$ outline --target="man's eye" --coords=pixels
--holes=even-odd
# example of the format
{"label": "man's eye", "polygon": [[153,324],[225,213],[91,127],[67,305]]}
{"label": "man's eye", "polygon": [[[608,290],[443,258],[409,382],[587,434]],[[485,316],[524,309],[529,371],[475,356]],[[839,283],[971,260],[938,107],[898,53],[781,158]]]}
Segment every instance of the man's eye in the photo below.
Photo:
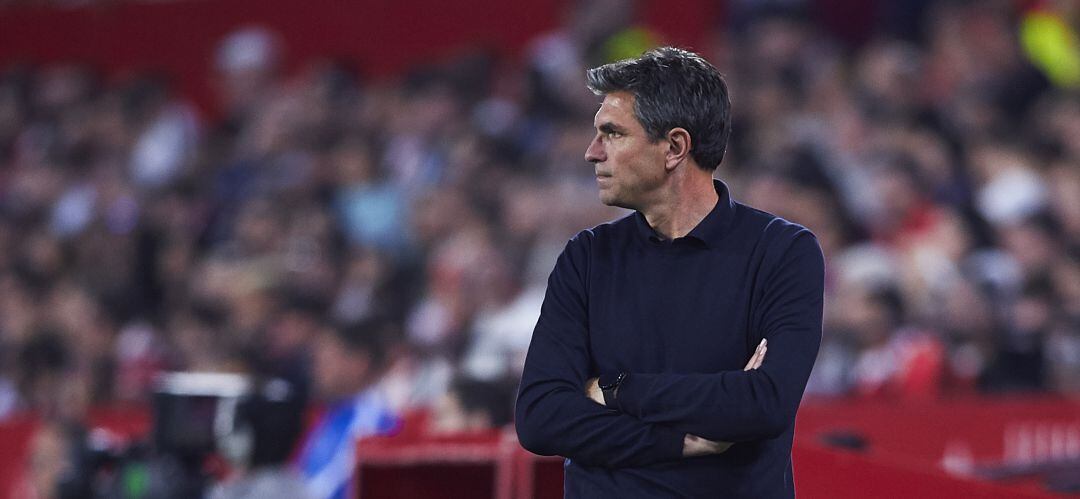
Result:
{"label": "man's eye", "polygon": [[620,132],[616,131],[609,131],[608,134],[609,138],[619,138],[623,136],[624,135]]}

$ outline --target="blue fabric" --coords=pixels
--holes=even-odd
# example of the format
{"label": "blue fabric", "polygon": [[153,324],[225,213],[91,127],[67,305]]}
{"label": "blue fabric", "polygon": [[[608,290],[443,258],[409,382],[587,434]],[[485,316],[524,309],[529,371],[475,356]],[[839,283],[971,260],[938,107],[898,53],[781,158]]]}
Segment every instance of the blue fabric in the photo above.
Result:
{"label": "blue fabric", "polygon": [[[791,458],[794,418],[820,344],[824,283],[824,259],[816,238],[806,228],[733,201],[724,183],[715,182],[719,200],[715,208],[685,237],[667,241],[654,231],[639,212],[580,233],[569,242],[555,265],[527,356],[516,409],[516,427],[522,444],[534,453],[566,456],[564,489],[567,498],[691,497],[786,498],[794,497]],[[583,389],[588,378],[622,372],[630,373],[619,387],[616,407],[605,407],[588,399]],[[685,434],[736,443],[722,455],[682,458]],[[742,369],[762,338],[768,338],[768,351],[761,368],[749,372]]]}
{"label": "blue fabric", "polygon": [[298,468],[313,499],[345,499],[350,497],[349,491],[353,488],[353,472],[355,468],[355,456],[356,440],[362,437],[389,433],[398,426],[399,421],[375,392],[369,391],[330,407],[315,426],[303,446],[297,462]]}

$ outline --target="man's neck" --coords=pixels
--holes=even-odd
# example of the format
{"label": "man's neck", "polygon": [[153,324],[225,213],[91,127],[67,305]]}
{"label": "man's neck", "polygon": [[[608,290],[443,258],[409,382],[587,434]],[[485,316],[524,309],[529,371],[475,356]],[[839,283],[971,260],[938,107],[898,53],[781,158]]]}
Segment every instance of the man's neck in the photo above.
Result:
{"label": "man's neck", "polygon": [[685,236],[699,224],[715,207],[718,201],[718,196],[713,183],[711,175],[694,174],[683,178],[678,182],[673,182],[658,202],[640,210],[648,223],[656,232],[666,239],[673,239]]}

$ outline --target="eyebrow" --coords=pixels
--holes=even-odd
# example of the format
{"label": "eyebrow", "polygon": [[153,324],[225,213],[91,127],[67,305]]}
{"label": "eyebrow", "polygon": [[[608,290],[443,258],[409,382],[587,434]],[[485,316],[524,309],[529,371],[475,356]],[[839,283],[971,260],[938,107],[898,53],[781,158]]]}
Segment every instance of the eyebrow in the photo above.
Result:
{"label": "eyebrow", "polygon": [[602,133],[613,133],[611,132],[626,133],[625,129],[614,124],[610,122],[605,122],[597,127],[596,129]]}

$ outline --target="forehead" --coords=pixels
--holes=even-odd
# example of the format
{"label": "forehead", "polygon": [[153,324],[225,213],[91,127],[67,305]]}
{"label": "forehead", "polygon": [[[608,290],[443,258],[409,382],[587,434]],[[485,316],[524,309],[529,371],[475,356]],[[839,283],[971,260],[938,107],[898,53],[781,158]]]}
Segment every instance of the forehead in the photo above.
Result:
{"label": "forehead", "polygon": [[629,126],[637,122],[634,116],[634,107],[635,99],[632,93],[623,91],[618,91],[606,94],[602,103],[594,118],[594,126],[599,126],[605,123],[612,123],[624,126]]}

